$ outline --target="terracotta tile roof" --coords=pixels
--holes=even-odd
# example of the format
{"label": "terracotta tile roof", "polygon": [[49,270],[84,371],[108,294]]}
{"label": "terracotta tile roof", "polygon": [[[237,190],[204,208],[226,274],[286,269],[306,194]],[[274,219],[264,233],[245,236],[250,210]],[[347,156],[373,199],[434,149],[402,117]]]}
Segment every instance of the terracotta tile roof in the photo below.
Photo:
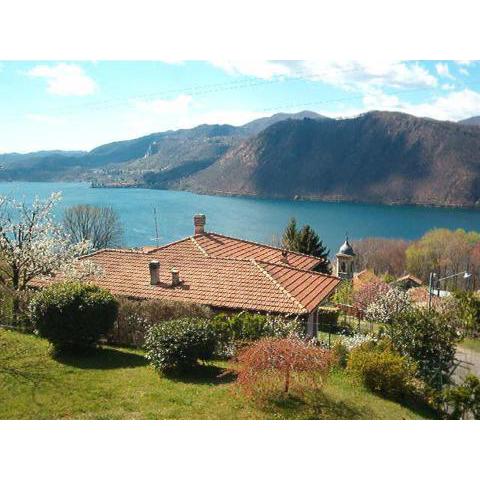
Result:
{"label": "terracotta tile roof", "polygon": [[[103,269],[102,275],[92,278],[92,282],[109,290],[116,295],[148,299],[160,298],[198,303],[219,308],[241,309],[286,314],[305,314],[312,311],[333,292],[340,280],[336,277],[290,266],[296,264],[311,266],[319,263],[317,258],[289,252],[287,263],[281,261],[281,250],[216,234],[200,234],[158,248],[133,250],[107,249],[92,254],[87,257]],[[152,259],[160,261],[160,282],[156,285],[150,285],[149,263]],[[172,288],[171,268],[176,268],[180,273],[181,285]]]}
{"label": "terracotta tile roof", "polygon": [[365,269],[355,274],[354,275],[352,281],[353,289],[356,290],[363,286],[364,284],[369,283],[377,283],[382,282],[381,278],[376,275],[372,270]]}
{"label": "terracotta tile roof", "polygon": [[[282,249],[250,241],[230,237],[216,233],[208,233],[200,234],[193,237],[197,245],[208,255],[220,258],[253,259],[273,263],[279,263],[298,268],[309,270],[314,269],[320,262],[319,258],[285,250]],[[281,255],[286,252],[286,256]]]}
{"label": "terracotta tile roof", "polygon": [[397,280],[393,282],[395,284],[402,283],[406,281],[410,281],[414,283],[418,286],[422,286],[423,285],[423,281],[413,275],[409,274],[407,274],[403,276],[397,279]]}

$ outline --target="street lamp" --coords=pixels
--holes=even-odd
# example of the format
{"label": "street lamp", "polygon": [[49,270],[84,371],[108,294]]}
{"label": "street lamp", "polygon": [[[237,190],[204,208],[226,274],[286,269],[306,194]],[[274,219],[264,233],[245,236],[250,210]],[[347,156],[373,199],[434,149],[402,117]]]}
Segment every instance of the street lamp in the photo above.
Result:
{"label": "street lamp", "polygon": [[[437,285],[437,287],[439,287],[439,283],[444,280],[456,277],[462,275],[464,279],[468,279],[473,275],[467,271],[463,271],[458,273],[447,276],[440,278],[437,279],[437,274],[433,272],[430,273],[429,280],[429,303],[428,305],[429,309],[431,308],[432,292],[434,281]],[[438,294],[439,296],[439,288],[437,288]]]}

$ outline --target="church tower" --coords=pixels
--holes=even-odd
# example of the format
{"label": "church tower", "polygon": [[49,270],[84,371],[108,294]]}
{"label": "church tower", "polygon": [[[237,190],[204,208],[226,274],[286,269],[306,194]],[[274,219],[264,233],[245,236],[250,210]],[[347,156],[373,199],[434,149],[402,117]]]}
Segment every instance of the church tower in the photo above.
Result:
{"label": "church tower", "polygon": [[355,254],[353,249],[348,240],[348,236],[346,234],[345,241],[340,248],[336,255],[337,260],[336,269],[336,274],[339,278],[350,280],[353,278],[354,270],[354,264]]}

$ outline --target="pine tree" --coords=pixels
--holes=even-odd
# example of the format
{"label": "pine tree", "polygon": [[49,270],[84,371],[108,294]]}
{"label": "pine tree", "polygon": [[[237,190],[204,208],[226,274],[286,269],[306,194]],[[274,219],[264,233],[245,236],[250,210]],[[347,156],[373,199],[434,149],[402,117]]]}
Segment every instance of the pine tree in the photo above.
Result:
{"label": "pine tree", "polygon": [[298,251],[298,239],[299,232],[297,228],[296,218],[292,217],[284,231],[282,238],[282,245],[285,249],[293,251]]}
{"label": "pine tree", "polygon": [[323,243],[318,234],[312,229],[310,225],[305,225],[298,231],[296,219],[292,217],[284,231],[282,238],[282,246],[286,249],[314,256],[320,258],[322,261],[314,270],[325,273],[331,273],[331,266],[328,257],[330,252]]}
{"label": "pine tree", "polygon": [[322,241],[317,233],[308,225],[304,225],[298,233],[298,252],[314,256],[322,259],[322,262],[316,267],[316,271],[327,273],[331,273],[331,266],[328,257],[330,253],[326,246],[324,246]]}

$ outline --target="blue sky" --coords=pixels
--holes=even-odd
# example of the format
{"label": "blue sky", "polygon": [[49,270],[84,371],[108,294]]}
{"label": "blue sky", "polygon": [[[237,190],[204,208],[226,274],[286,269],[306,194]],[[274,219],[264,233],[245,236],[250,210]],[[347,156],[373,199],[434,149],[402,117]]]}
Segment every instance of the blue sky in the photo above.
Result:
{"label": "blue sky", "polygon": [[237,61],[67,62],[0,62],[0,152],[24,152],[48,149],[90,149],[101,144],[170,129],[187,128],[203,123],[226,123],[240,125],[254,119],[281,111],[294,112],[307,109],[332,117],[350,117],[372,109],[394,110],[445,120],[457,120],[480,114],[480,63],[469,61],[367,61],[248,61]]}

